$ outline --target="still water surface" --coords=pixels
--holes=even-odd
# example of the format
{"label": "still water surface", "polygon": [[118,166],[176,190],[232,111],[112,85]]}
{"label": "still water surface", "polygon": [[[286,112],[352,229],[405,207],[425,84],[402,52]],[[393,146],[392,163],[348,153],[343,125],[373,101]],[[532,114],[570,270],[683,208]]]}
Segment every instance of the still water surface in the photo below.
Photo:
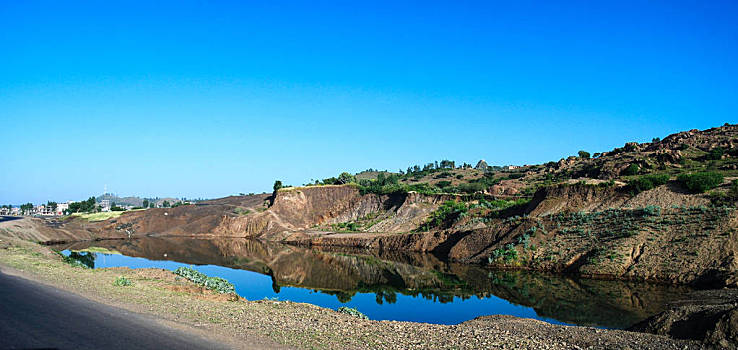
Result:
{"label": "still water surface", "polygon": [[667,303],[683,295],[687,289],[631,282],[599,281],[525,272],[494,271],[475,266],[445,262],[430,254],[372,253],[357,251],[326,251],[253,240],[235,239],[152,238],[116,240],[57,246],[66,255],[93,247],[105,248],[116,253],[84,252],[74,254],[94,268],[118,267],[175,269],[181,266],[191,266],[208,275],[224,278],[233,283],[239,295],[252,301],[266,298],[309,303],[333,309],[343,306],[356,308],[372,319],[454,324],[485,315],[500,314],[531,318],[559,324],[572,324],[611,328],[625,328],[665,309]]}

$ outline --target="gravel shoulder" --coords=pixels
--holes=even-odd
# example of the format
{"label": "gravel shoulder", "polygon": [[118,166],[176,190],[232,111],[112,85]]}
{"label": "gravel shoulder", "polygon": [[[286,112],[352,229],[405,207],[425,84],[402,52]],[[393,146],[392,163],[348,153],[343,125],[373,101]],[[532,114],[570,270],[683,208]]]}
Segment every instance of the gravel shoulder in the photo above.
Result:
{"label": "gravel shoulder", "polygon": [[3,348],[11,348],[110,349],[229,349],[227,345],[217,341],[212,341],[193,332],[187,332],[160,323],[156,318],[95,302],[75,294],[20,277],[0,272],[0,336]]}
{"label": "gravel shoulder", "polygon": [[[0,243],[0,267],[4,273],[13,274],[83,296],[88,299],[154,318],[162,324],[218,342],[232,348],[389,349],[470,349],[491,348],[540,349],[575,349],[582,348],[605,349],[695,349],[701,347],[699,342],[672,339],[664,336],[624,331],[553,325],[535,320],[504,316],[486,316],[456,325],[440,325],[406,322],[362,320],[342,313],[308,304],[276,301],[248,301],[233,295],[216,294],[179,278],[167,270],[115,268],[90,270],[71,266],[61,261],[59,256],[45,247],[25,241],[2,239]],[[113,286],[113,280],[122,275],[133,281],[132,287]]]}

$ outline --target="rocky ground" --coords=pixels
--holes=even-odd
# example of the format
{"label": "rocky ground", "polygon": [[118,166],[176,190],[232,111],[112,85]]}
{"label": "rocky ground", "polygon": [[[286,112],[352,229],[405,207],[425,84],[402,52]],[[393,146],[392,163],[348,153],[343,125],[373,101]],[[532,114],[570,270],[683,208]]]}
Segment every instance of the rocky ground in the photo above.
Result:
{"label": "rocky ground", "polygon": [[[132,269],[121,268],[92,270],[69,266],[48,248],[24,241],[3,239],[0,243],[0,264],[4,272],[10,272],[83,295],[93,300],[141,313],[153,315],[180,328],[206,334],[235,348],[272,348],[277,347],[363,349],[367,348],[388,349],[436,348],[449,349],[511,348],[520,349],[576,349],[580,348],[625,349],[682,349],[699,348],[700,344],[694,341],[676,340],[663,336],[632,332],[552,325],[540,321],[504,316],[487,316],[452,326],[404,322],[362,320],[346,314],[308,304],[273,301],[248,301],[233,295],[218,295],[178,278],[169,271],[154,269]],[[119,276],[125,276],[134,282],[132,287],[113,286],[113,281]]]}
{"label": "rocky ground", "polygon": [[721,290],[697,291],[687,295],[684,300],[672,304],[670,309],[631,327],[631,330],[656,334],[667,335],[674,338],[700,340],[707,347],[730,349],[738,349],[738,291],[731,289],[723,289]]}

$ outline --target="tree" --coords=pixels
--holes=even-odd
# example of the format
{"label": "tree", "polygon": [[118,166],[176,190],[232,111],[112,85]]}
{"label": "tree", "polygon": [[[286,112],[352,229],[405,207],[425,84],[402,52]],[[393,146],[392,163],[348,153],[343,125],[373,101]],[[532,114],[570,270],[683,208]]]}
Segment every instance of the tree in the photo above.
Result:
{"label": "tree", "polygon": [[579,157],[585,159],[589,159],[590,157],[590,153],[586,151],[582,150],[581,149],[578,153]]}
{"label": "tree", "polygon": [[338,183],[341,184],[345,184],[352,183],[356,182],[355,177],[349,173],[348,172],[344,172],[340,174],[337,180]]}
{"label": "tree", "polygon": [[79,202],[74,202],[69,205],[68,213],[69,212],[73,213],[78,212],[91,212],[95,211],[96,207],[96,201],[95,197],[89,197],[87,200]]}
{"label": "tree", "polygon": [[87,201],[86,200],[88,207],[94,208],[97,202],[95,197],[89,197]]}
{"label": "tree", "polygon": [[696,172],[698,173],[680,174],[677,179],[686,187],[691,191],[695,193],[702,193],[721,185],[724,179],[722,174],[714,172]]}
{"label": "tree", "polygon": [[170,207],[170,203],[169,202],[165,200],[162,204],[162,207],[166,208]]}
{"label": "tree", "polygon": [[58,204],[56,202],[52,201],[48,201],[47,203],[47,207],[52,208],[50,209],[55,213],[58,206]]}
{"label": "tree", "polygon": [[280,180],[276,180],[273,186],[274,193],[275,191],[276,193],[279,189],[283,188],[283,185],[281,181]]}
{"label": "tree", "polygon": [[149,201],[148,199],[144,199],[143,202],[142,207],[144,208],[148,208],[149,206]]}
{"label": "tree", "polygon": [[33,204],[31,203],[28,203],[20,205],[20,209],[22,213],[26,214],[30,212],[33,208]]}

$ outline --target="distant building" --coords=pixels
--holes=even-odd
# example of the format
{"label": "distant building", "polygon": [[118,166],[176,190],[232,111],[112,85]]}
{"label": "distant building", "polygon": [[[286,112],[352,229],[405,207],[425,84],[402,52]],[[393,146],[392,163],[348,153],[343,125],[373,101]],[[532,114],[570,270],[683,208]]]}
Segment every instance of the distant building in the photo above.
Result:
{"label": "distant building", "polygon": [[56,210],[50,206],[42,205],[38,205],[40,206],[35,206],[31,212],[35,215],[48,216],[52,216],[61,215],[59,214],[58,213],[58,204]]}
{"label": "distant building", "polygon": [[66,211],[69,207],[69,203],[70,205],[71,201],[69,201],[65,203],[61,203],[57,204],[56,215],[63,215],[65,210]]}
{"label": "distant building", "polygon": [[106,199],[105,200],[101,200],[99,204],[101,208],[101,211],[105,212],[109,212],[111,209],[110,201]]}

